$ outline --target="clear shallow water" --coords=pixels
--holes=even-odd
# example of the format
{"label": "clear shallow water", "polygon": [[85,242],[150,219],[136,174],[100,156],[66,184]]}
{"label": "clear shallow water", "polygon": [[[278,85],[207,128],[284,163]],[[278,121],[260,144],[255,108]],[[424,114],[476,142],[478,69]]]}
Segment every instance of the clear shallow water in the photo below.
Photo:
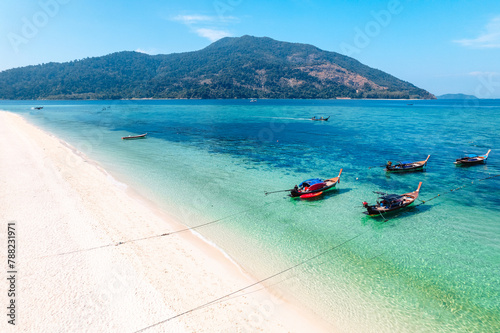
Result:
{"label": "clear shallow water", "polygon": [[[267,282],[274,288],[291,295],[345,332],[496,332],[500,331],[500,177],[480,182],[456,192],[448,191],[477,179],[500,174],[500,102],[424,101],[372,101],[292,101],[259,100],[256,104],[245,101],[158,101],[24,102],[0,101],[0,108],[20,113],[36,124],[54,133],[102,164],[105,168],[190,226],[226,217],[223,221],[196,230],[222,248],[257,278],[264,278],[357,236],[352,240],[320,257]],[[420,199],[427,200],[439,194],[443,196],[398,215],[386,222],[362,215],[361,201],[375,202],[377,191],[403,193],[415,190],[419,181],[423,182]],[[292,201],[280,193],[264,196],[264,191],[287,189],[307,178],[336,176],[341,168],[345,169],[337,190],[318,201]],[[427,172],[407,174],[387,174],[378,166],[389,160],[422,160],[430,154]],[[487,164],[466,168],[455,167],[452,162],[464,152],[483,154],[492,149]],[[122,135],[149,133],[146,140],[121,141]],[[332,116],[328,122],[313,122],[307,119],[313,116]],[[36,105],[44,105],[43,111],[32,110]]]}

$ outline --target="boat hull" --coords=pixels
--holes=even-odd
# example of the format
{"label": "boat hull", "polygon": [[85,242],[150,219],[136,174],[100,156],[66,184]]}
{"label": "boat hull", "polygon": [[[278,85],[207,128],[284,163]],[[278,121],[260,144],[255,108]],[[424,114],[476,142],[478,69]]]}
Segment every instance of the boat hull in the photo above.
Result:
{"label": "boat hull", "polygon": [[326,118],[311,118],[312,121],[328,121],[330,117],[330,116]]}
{"label": "boat hull", "polygon": [[484,164],[486,160],[487,159],[478,159],[480,160],[466,161],[455,161],[454,164],[458,166],[467,166],[480,164]]}
{"label": "boat hull", "polygon": [[146,138],[147,133],[145,134],[133,136],[130,136],[122,137],[122,140],[126,140],[141,139]]}
{"label": "boat hull", "polygon": [[409,163],[404,164],[390,165],[386,165],[386,169],[384,169],[388,172],[408,172],[423,171],[424,167],[426,167],[427,162],[430,157],[430,155],[429,154],[426,160]]}
{"label": "boat hull", "polygon": [[367,211],[363,213],[369,216],[376,216],[398,211],[409,206],[413,204],[418,197],[422,182],[420,182],[417,189],[415,191],[407,193],[401,195],[402,198],[404,198],[403,201],[397,201],[401,204],[393,204],[389,207],[384,207],[380,205],[369,205],[365,202],[364,204]]}
{"label": "boat hull", "polygon": [[301,193],[297,196],[292,196],[292,198],[309,198],[307,197],[303,197],[306,195],[313,195],[317,193],[321,193],[329,191],[333,189],[334,189],[338,182],[337,182],[333,184],[332,185],[320,188],[316,190],[310,191],[298,192]]}
{"label": "boat hull", "polygon": [[472,157],[467,157],[458,159],[453,163],[457,166],[467,166],[480,164],[484,164],[488,158],[488,156],[491,151],[491,149],[484,155],[480,155]]}
{"label": "boat hull", "polygon": [[311,193],[301,195],[300,198],[303,199],[307,199],[314,198],[321,195],[322,193],[323,195],[323,191],[319,192]]}
{"label": "boat hull", "polygon": [[385,170],[388,172],[408,172],[423,171],[425,166],[426,165],[422,165],[420,166],[405,168],[387,167],[387,165]]}
{"label": "boat hull", "polygon": [[325,180],[324,181],[325,186],[313,189],[314,190],[306,191],[300,191],[296,192],[292,191],[290,195],[293,199],[299,199],[297,198],[305,199],[313,197],[318,196],[335,188],[335,187],[340,181],[340,177],[342,173],[343,169],[341,169],[338,176],[336,177]]}
{"label": "boat hull", "polygon": [[395,212],[412,205],[414,202],[414,200],[408,204],[403,205],[396,207],[388,209],[380,210],[372,209],[373,206],[371,206],[367,208],[367,212],[364,212],[364,215],[365,214],[372,217],[375,216],[379,216],[379,215],[388,213]]}

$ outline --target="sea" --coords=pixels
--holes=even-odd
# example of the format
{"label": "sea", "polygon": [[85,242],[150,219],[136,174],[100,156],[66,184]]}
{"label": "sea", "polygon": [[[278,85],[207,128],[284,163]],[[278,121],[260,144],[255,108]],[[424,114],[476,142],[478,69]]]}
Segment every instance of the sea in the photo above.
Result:
{"label": "sea", "polygon": [[[341,332],[500,332],[500,176],[500,121],[500,100],[256,100],[120,100],[116,101],[0,101],[0,109],[11,111],[67,142],[102,166],[119,182],[129,187],[221,249],[244,270],[276,293],[300,303],[308,311],[315,313]],[[375,203],[380,195],[374,192],[402,194],[416,190],[419,182],[423,182],[418,200],[408,209],[381,217],[366,217],[362,202]],[[315,200],[290,199],[284,191],[308,178],[335,178],[342,168],[343,172],[337,188]],[[421,161],[431,154],[425,171],[410,173],[387,173],[382,166],[389,161]],[[464,154],[484,154],[491,149],[487,163],[468,167],[457,167],[453,162]],[[123,136],[148,133],[145,140],[121,140]],[[331,118],[327,121],[310,121],[313,116]]]}

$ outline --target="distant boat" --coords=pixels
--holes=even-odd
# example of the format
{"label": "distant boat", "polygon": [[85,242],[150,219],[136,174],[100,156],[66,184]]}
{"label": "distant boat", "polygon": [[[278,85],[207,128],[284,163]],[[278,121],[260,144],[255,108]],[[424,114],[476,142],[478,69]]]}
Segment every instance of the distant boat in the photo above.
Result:
{"label": "distant boat", "polygon": [[123,140],[132,139],[141,139],[146,137],[147,133],[139,135],[131,136],[133,135],[131,135],[123,137],[122,138]]}
{"label": "distant boat", "polygon": [[400,195],[394,194],[390,194],[379,192],[374,192],[381,195],[379,198],[380,202],[378,200],[376,205],[370,205],[366,202],[363,202],[363,206],[368,210],[364,213],[370,216],[382,215],[381,214],[395,211],[401,209],[410,205],[418,198],[419,192],[422,182],[420,182],[416,191],[407,193]]}
{"label": "distant boat", "polygon": [[317,178],[309,179],[300,183],[300,185],[291,190],[290,196],[293,198],[297,198],[306,199],[315,197],[320,195],[327,191],[332,189],[339,183],[340,179],[343,169],[341,169],[337,177],[332,178],[324,180]]}
{"label": "distant boat", "polygon": [[386,165],[386,171],[391,172],[404,172],[421,171],[425,167],[430,156],[429,154],[425,161],[421,161],[414,162],[408,161],[400,162],[397,164],[393,165],[391,161],[389,161]]}
{"label": "distant boat", "polygon": [[43,107],[34,107],[34,109],[39,110],[43,109]]}
{"label": "distant boat", "polygon": [[471,165],[485,163],[491,150],[491,148],[485,155],[481,155],[467,154],[465,156],[458,159],[454,162],[454,164],[459,165]]}
{"label": "distant boat", "polygon": [[330,116],[326,118],[320,117],[321,118],[316,118],[316,116],[313,116],[311,119],[311,120],[316,121],[329,121],[327,120],[331,117]]}
{"label": "distant boat", "polygon": [[257,99],[250,99],[250,102],[257,102]]}

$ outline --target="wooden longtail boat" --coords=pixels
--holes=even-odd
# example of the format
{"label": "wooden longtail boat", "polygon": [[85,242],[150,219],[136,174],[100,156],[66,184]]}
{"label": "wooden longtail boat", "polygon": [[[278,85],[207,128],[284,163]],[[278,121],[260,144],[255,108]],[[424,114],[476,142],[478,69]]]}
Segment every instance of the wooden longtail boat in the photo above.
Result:
{"label": "wooden longtail boat", "polygon": [[34,109],[39,110],[43,109],[43,107],[34,107]]}
{"label": "wooden longtail boat", "polygon": [[122,138],[123,140],[132,139],[141,139],[146,137],[147,133],[139,135],[131,136],[133,135],[131,135],[123,137]]}
{"label": "wooden longtail boat", "polygon": [[363,206],[368,210],[364,213],[370,216],[375,216],[394,211],[401,209],[410,205],[418,198],[419,192],[422,182],[420,182],[416,191],[411,192],[400,195],[395,194],[391,194],[376,192],[381,195],[379,198],[381,201],[377,201],[377,205],[370,205],[369,206],[367,202],[363,202]]}
{"label": "wooden longtail boat", "polygon": [[330,116],[326,118],[320,117],[321,118],[316,118],[316,116],[315,116],[311,118],[311,120],[316,121],[328,121],[330,117]]}
{"label": "wooden longtail boat", "polygon": [[491,150],[491,149],[484,155],[480,155],[468,154],[461,158],[457,159],[454,163],[454,164],[459,165],[472,165],[476,164],[485,163]]}
{"label": "wooden longtail boat", "polygon": [[430,156],[429,154],[425,161],[421,161],[413,162],[409,161],[399,162],[398,164],[394,164],[394,165],[389,161],[386,166],[386,171],[391,172],[406,172],[421,171],[425,167]]}
{"label": "wooden longtail boat", "polygon": [[293,198],[297,198],[306,199],[318,196],[329,190],[333,189],[340,181],[340,177],[342,173],[343,169],[341,169],[337,177],[332,178],[324,180],[317,178],[309,179],[303,182],[299,185],[292,189],[290,195]]}

